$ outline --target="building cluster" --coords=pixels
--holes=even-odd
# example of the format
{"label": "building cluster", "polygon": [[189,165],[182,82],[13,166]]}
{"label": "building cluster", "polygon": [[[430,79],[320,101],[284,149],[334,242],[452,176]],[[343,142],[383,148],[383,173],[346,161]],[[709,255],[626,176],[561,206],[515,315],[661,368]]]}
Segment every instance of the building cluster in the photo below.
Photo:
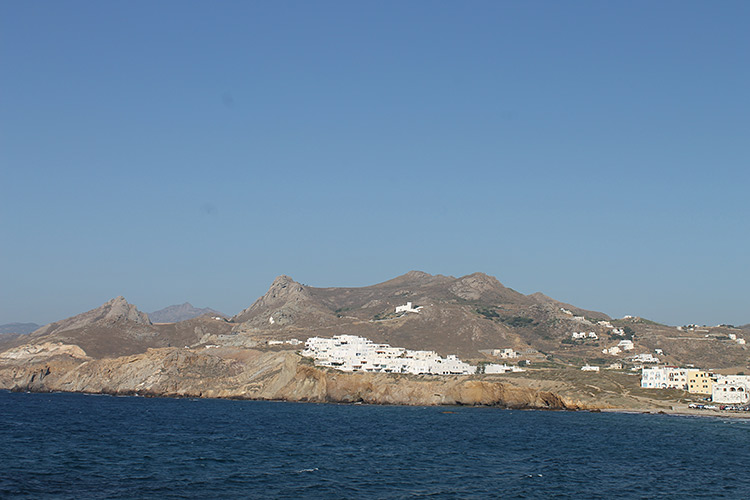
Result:
{"label": "building cluster", "polygon": [[744,375],[719,375],[711,372],[693,368],[683,368],[675,366],[656,366],[642,369],[641,387],[645,388],[668,389],[678,389],[687,391],[694,394],[711,395],[713,402],[733,404],[750,404],[750,376]]}
{"label": "building cluster", "polygon": [[441,357],[434,351],[409,350],[401,347],[393,347],[388,344],[377,344],[365,338],[351,335],[339,335],[332,338],[311,337],[307,340],[302,355],[313,358],[316,365],[329,367],[348,372],[372,372],[447,375],[456,375],[475,374],[476,367],[462,361],[455,355],[450,355],[445,358]]}

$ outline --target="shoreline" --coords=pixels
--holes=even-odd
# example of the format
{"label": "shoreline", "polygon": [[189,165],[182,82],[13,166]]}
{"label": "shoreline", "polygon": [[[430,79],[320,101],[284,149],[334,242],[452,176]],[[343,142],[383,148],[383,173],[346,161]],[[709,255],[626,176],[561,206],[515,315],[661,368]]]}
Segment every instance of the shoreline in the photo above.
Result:
{"label": "shoreline", "polygon": [[657,415],[682,416],[694,417],[715,418],[750,419],[750,411],[745,412],[739,411],[713,410],[705,410],[686,408],[644,408],[640,409],[612,408],[601,409],[601,412],[614,413],[644,414]]}
{"label": "shoreline", "polygon": [[665,415],[669,416],[738,419],[750,419],[750,411],[746,412],[719,410],[705,410],[675,407],[669,408],[566,408],[513,407],[494,405],[473,405],[451,404],[420,405],[385,403],[332,401],[313,401],[234,397],[211,397],[153,393],[101,392],[42,390],[16,389],[0,388],[0,392],[39,394],[71,394],[97,396],[178,399],[198,399],[236,401],[250,401],[279,402],[305,404],[318,404],[384,406],[402,406],[406,407],[417,406],[440,408],[493,408],[501,410],[518,411],[550,411],[573,412],[606,413],[617,413],[639,415]]}

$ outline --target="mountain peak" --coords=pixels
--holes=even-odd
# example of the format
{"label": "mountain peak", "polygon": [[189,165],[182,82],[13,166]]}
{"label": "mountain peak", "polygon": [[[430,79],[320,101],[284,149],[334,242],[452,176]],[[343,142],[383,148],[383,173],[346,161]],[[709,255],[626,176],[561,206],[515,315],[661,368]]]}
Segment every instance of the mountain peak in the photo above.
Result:
{"label": "mountain peak", "polygon": [[123,296],[118,296],[96,308],[81,314],[56,322],[46,325],[35,332],[38,335],[42,335],[76,329],[86,327],[96,323],[113,323],[121,321],[129,321],[136,324],[149,325],[151,324],[149,317],[127,301]]}
{"label": "mountain peak", "polygon": [[301,304],[309,301],[310,297],[309,293],[304,286],[297,282],[287,275],[281,275],[274,279],[266,294],[258,299],[248,308],[242,311],[233,318],[234,321],[241,322],[251,317],[257,312],[275,309],[290,304]]}

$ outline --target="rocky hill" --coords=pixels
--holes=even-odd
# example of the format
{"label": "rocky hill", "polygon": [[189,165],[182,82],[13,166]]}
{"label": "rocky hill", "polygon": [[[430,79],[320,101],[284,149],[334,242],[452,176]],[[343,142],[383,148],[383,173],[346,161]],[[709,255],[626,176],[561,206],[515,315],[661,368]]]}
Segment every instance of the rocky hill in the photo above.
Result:
{"label": "rocky hill", "polygon": [[75,316],[43,326],[27,336],[15,338],[2,344],[8,348],[26,344],[38,345],[48,343],[59,343],[78,346],[89,356],[96,358],[119,356],[143,352],[150,348],[176,346],[182,347],[194,344],[204,337],[228,332],[231,328],[225,320],[218,321],[208,317],[201,317],[178,323],[159,325],[153,325],[148,316],[129,303],[122,297],[116,297],[99,307]]}
{"label": "rocky hill", "polygon": [[154,312],[148,313],[150,320],[154,323],[174,323],[191,319],[208,314],[221,317],[227,316],[211,308],[197,308],[188,302],[185,303],[177,305],[172,305]]}
{"label": "rocky hill", "polygon": [[[743,336],[743,330],[715,327],[703,332],[682,330],[635,317],[615,320],[603,313],[584,309],[558,301],[541,293],[525,295],[505,286],[494,277],[479,272],[458,278],[413,271],[379,284],[356,288],[317,288],[304,285],[287,276],[278,276],[265,295],[233,318],[235,333],[259,342],[270,340],[353,334],[411,349],[430,349],[442,354],[457,354],[462,358],[478,361],[494,359],[487,353],[494,349],[511,348],[524,354],[531,362],[554,361],[581,365],[587,362],[603,365],[623,360],[636,354],[659,354],[661,361],[715,368],[746,366],[749,361],[747,347],[729,339],[731,331]],[[635,349],[612,355],[601,351],[617,345],[623,340],[633,340]],[[396,312],[396,307],[412,304],[413,312]],[[581,340],[572,338],[573,332],[586,332],[588,338]],[[615,327],[625,333],[613,334]]]}
{"label": "rocky hill", "polygon": [[[561,312],[561,304],[540,294],[526,296],[501,284],[496,278],[480,273],[457,278],[414,271],[380,284],[358,288],[316,288],[303,285],[286,276],[278,276],[264,296],[233,318],[236,332],[260,338],[306,338],[313,335],[328,336],[345,333],[358,335],[412,349],[432,349],[444,354],[457,353],[463,356],[476,357],[483,350],[506,347],[521,349],[553,348],[559,343],[556,334],[578,326],[569,315]],[[596,320],[610,319],[606,314],[567,306],[572,313]],[[409,304],[416,312],[396,312],[396,308]]]}

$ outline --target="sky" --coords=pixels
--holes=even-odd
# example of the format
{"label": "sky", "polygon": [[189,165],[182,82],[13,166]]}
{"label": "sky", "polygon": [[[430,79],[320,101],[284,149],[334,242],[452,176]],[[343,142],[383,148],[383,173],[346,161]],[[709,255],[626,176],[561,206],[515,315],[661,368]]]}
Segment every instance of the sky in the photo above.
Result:
{"label": "sky", "polygon": [[703,2],[409,1],[350,2],[146,1],[0,1],[0,314],[0,322],[50,322],[89,310],[120,294],[147,313],[183,301],[235,315],[265,292],[275,277],[284,273],[309,286],[367,286],[413,270],[456,276],[482,271],[521,293],[542,292],[556,299],[613,316],[636,315],[669,324],[750,324],[750,29],[750,3],[745,1]]}

